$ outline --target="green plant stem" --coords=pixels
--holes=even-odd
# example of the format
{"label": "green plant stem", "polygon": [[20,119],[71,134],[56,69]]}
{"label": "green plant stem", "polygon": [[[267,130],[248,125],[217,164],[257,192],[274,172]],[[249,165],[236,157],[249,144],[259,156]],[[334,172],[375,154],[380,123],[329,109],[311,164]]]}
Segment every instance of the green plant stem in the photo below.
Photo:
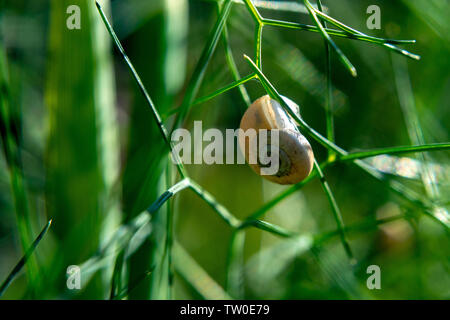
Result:
{"label": "green plant stem", "polygon": [[130,60],[126,54],[124,49],[119,40],[112,27],[110,23],[106,17],[99,3],[96,1],[96,5],[102,19],[111,37],[117,48],[121,54],[133,76],[139,88],[151,110],[154,119],[157,125],[166,144],[169,148],[175,163],[180,174],[182,178],[187,177],[183,164],[179,158],[178,154],[173,152],[173,145],[170,139],[169,134],[152,100],[133,65]]}
{"label": "green plant stem", "polygon": [[[223,31],[222,37],[225,49],[225,54],[228,66],[232,74],[234,81],[237,81],[241,79],[241,77],[235,62],[231,48],[229,42],[228,30],[226,25],[225,24]],[[246,106],[248,107],[251,105],[251,101],[248,93],[245,87],[243,84],[239,85],[239,90],[242,98]]]}
{"label": "green plant stem", "polygon": [[251,0],[244,0],[244,2],[249,12],[257,25],[261,25],[263,19],[259,12],[254,5]]}
{"label": "green plant stem", "polygon": [[[174,235],[173,224],[174,214],[172,202],[169,200],[167,204],[166,239],[164,251],[167,258],[167,269],[168,285],[167,298],[168,300],[172,299],[173,295],[173,281],[174,273],[173,268],[172,253],[173,239]],[[171,166],[167,165],[167,175],[166,180],[168,186],[172,183],[172,177]]]}
{"label": "green plant stem", "polygon": [[[232,89],[240,86],[248,81],[256,78],[256,74],[250,74],[240,79],[236,80],[229,84],[224,87],[217,90],[212,93],[200,98],[196,99],[192,104],[192,106],[194,106],[203,103],[212,99],[218,96],[219,95],[224,93]],[[174,110],[177,111],[179,110]]]}
{"label": "green plant stem", "polygon": [[[379,38],[371,36],[359,34],[353,34],[334,29],[324,27],[325,31],[331,36],[367,42],[375,44],[413,44],[417,41],[413,40],[405,40],[389,39]],[[320,33],[320,29],[316,26],[293,22],[277,20],[264,18],[262,21],[265,26],[282,27],[282,28],[295,29],[303,31],[307,31],[311,32]]]}
{"label": "green plant stem", "polygon": [[[326,99],[326,117],[327,139],[332,142],[335,142],[334,126],[333,103],[333,89],[331,77],[331,61],[330,46],[325,40],[324,42],[325,47],[326,67],[327,88]],[[328,150],[328,160],[331,161],[335,158],[335,154],[332,150]],[[321,13],[323,10],[321,0],[317,0],[318,9]],[[327,25],[325,21],[323,27],[326,29]]]}
{"label": "green plant stem", "polygon": [[382,155],[390,155],[411,153],[418,152],[432,151],[449,150],[450,148],[450,143],[435,143],[433,144],[429,144],[413,146],[404,146],[392,147],[356,152],[351,152],[346,155],[339,156],[338,161],[350,161],[358,159],[362,159]]}
{"label": "green plant stem", "polygon": [[323,37],[334,50],[337,54],[339,59],[343,64],[350,72],[353,77],[357,77],[357,73],[356,69],[342,51],[334,42],[328,34],[324,27],[322,25],[317,16],[316,12],[317,12],[312,6],[308,0],[303,0],[303,1],[311,16],[316,25],[319,29]]}
{"label": "green plant stem", "polygon": [[186,90],[186,93],[180,108],[180,112],[178,113],[174,123],[173,130],[179,127],[181,123],[184,119],[197,94],[204,76],[207,67],[216,48],[219,39],[228,18],[232,5],[232,0],[224,0],[220,14],[199,60]]}
{"label": "green plant stem", "polygon": [[[354,35],[360,36],[367,37],[367,35],[362,33],[359,31],[347,26],[344,24],[329,16],[322,12],[315,10],[316,14],[322,18],[322,19],[326,20],[344,31]],[[389,43],[383,42],[385,43],[381,43],[381,45],[389,49],[406,56],[414,60],[420,60],[420,56],[411,53],[403,49],[399,48],[395,46],[391,43]],[[309,0],[304,0],[307,1]]]}
{"label": "green plant stem", "polygon": [[30,257],[37,247],[40,242],[51,226],[52,221],[51,218],[36,238],[31,245],[26,251],[24,255],[15,266],[7,277],[3,282],[0,288],[0,297],[2,296],[15,277],[18,275],[21,270],[25,265]]}
{"label": "green plant stem", "polygon": [[230,227],[235,228],[239,227],[241,223],[240,220],[235,217],[222,205],[218,202],[216,200],[212,195],[195,182],[191,180],[190,183],[190,189],[192,190],[212,208]]}
{"label": "green plant stem", "polygon": [[314,160],[314,166],[318,174],[320,181],[325,192],[331,208],[335,220],[338,228],[342,244],[349,259],[352,261],[354,257],[351,249],[344,230],[345,226],[343,220],[342,215],[329,185],[321,169],[316,160]]}

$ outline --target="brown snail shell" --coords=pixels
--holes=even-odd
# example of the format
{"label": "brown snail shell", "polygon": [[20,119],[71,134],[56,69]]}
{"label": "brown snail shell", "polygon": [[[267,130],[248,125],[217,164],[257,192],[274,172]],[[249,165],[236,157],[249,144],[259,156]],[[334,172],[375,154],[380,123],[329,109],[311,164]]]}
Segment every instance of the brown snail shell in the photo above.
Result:
{"label": "brown snail shell", "polygon": [[[294,184],[303,180],[309,175],[312,170],[314,162],[314,155],[311,147],[307,139],[299,132],[293,119],[288,115],[277,101],[266,95],[254,101],[241,118],[240,128],[244,131],[239,133],[239,143],[241,150],[250,166],[256,173],[273,182],[280,184]],[[262,166],[258,163],[254,164],[249,163],[250,152],[255,152],[250,150],[250,138],[246,136],[242,133],[251,128],[259,132],[259,129],[268,129],[268,144],[272,143],[270,137],[270,131],[274,129],[279,129],[279,142],[277,146],[279,151],[279,169],[277,173],[273,175],[261,175],[261,170]],[[288,98],[282,97],[294,113],[300,116],[298,105]]]}

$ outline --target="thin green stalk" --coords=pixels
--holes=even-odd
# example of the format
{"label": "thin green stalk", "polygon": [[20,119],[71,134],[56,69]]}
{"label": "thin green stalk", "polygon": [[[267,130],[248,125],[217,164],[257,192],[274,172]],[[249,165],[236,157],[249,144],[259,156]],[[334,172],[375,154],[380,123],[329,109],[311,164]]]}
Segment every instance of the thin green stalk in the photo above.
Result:
{"label": "thin green stalk", "polygon": [[317,12],[312,6],[308,0],[303,0],[304,3],[316,25],[319,29],[321,33],[324,38],[330,45],[335,51],[337,54],[339,59],[343,64],[350,72],[352,76],[356,77],[357,73],[356,69],[338,46],[336,45],[322,25],[317,16],[316,13]]}
{"label": "thin green stalk", "polygon": [[419,152],[431,151],[448,150],[450,149],[450,143],[435,143],[433,144],[429,144],[413,146],[404,146],[392,147],[356,152],[351,152],[346,155],[338,157],[338,161],[350,161],[358,159],[362,159],[382,155],[390,155],[410,153]]}
{"label": "thin green stalk", "polygon": [[[234,80],[237,81],[241,78],[240,74],[237,68],[233,55],[229,42],[229,39],[227,27],[225,24],[223,31],[222,37],[225,49],[225,54],[228,66],[232,74]],[[243,100],[247,107],[251,106],[251,101],[248,93],[244,85],[242,83],[239,87],[240,94]]]}
{"label": "thin green stalk", "polygon": [[[335,142],[334,125],[333,104],[332,89],[333,91],[331,76],[331,61],[330,46],[325,40],[324,43],[325,47],[326,65],[327,91],[326,98],[326,117],[327,139],[333,143]],[[332,150],[328,150],[328,160],[331,161],[335,158],[335,154]],[[323,11],[321,0],[318,0],[317,3],[319,11]],[[326,22],[323,23],[325,29],[327,26]]]}
{"label": "thin green stalk", "polygon": [[267,212],[269,210],[272,208],[281,201],[286,198],[290,195],[299,190],[308,183],[312,180],[317,177],[317,175],[316,171],[314,171],[304,180],[288,188],[272,199],[264,204],[264,205],[249,216],[246,220],[253,220],[257,219]]}
{"label": "thin green stalk", "polygon": [[[367,36],[367,35],[344,24],[329,16],[322,12],[315,10],[315,11],[319,17],[320,16],[322,19],[326,20],[344,31],[354,35],[363,36]],[[420,56],[411,53],[403,49],[399,48],[395,46],[391,43],[389,43],[383,42],[385,43],[381,43],[381,45],[387,48],[410,58],[414,60],[420,60]],[[304,0],[307,1],[309,0]]]}
{"label": "thin green stalk", "polygon": [[180,108],[180,112],[178,113],[174,123],[173,129],[178,128],[182,121],[183,121],[197,94],[199,89],[208,65],[215,50],[221,34],[228,18],[232,5],[232,0],[224,0],[220,14],[199,60],[186,90],[186,93]]}
{"label": "thin green stalk", "polygon": [[199,185],[195,182],[191,180],[190,183],[190,188],[216,212],[230,227],[235,228],[240,227],[241,221],[235,217],[221,204],[207,191],[205,190]]}
{"label": "thin green stalk", "polygon": [[154,119],[157,124],[163,138],[166,144],[169,148],[175,163],[180,174],[182,178],[186,177],[186,173],[183,164],[179,158],[178,154],[173,152],[174,147],[170,139],[169,134],[152,100],[133,65],[130,60],[126,54],[124,49],[119,40],[112,27],[110,23],[106,17],[99,3],[96,1],[96,5],[102,19],[111,37],[117,48],[120,52],[127,65],[133,76],[136,82],[147,102],[152,112]]}
{"label": "thin green stalk", "polygon": [[262,37],[263,25],[262,23],[258,23],[255,29],[255,62],[259,69],[260,68],[262,71],[262,57],[261,59],[262,53]]}
{"label": "thin green stalk", "polygon": [[0,288],[0,297],[2,296],[8,287],[21,270],[25,265],[32,254],[51,226],[52,220],[50,219],[31,245],[26,251],[24,255],[15,266],[7,277],[3,282]]}
{"label": "thin green stalk", "polygon": [[277,235],[281,237],[288,238],[296,235],[296,233],[287,230],[281,227],[265,221],[259,220],[245,220],[239,227],[239,229],[244,229],[250,227],[254,227],[268,232]]}
{"label": "thin green stalk", "polygon": [[[250,74],[240,79],[236,80],[229,84],[217,90],[212,93],[200,98],[196,99],[192,104],[192,106],[194,106],[203,103],[212,99],[218,96],[219,95],[224,93],[234,88],[238,87],[247,82],[253,79],[257,76],[254,74]],[[179,110],[174,110],[177,111]]]}
{"label": "thin green stalk", "polygon": [[[344,231],[347,233],[360,232],[371,230],[380,225],[385,224],[402,219],[406,219],[407,215],[403,213],[393,216],[376,220],[368,219],[365,221],[357,223],[356,224],[344,227]],[[314,236],[314,245],[321,245],[325,242],[336,236],[340,236],[341,231],[338,229],[331,231],[322,233]]]}
{"label": "thin green stalk", "polygon": [[255,23],[259,25],[262,24],[262,19],[263,19],[259,12],[254,5],[251,0],[244,0],[246,6],[253,19],[255,20]]}
{"label": "thin green stalk", "polygon": [[[168,300],[172,299],[173,293],[172,294],[173,288],[173,277],[174,275],[172,259],[172,250],[174,233],[173,226],[174,213],[172,203],[170,200],[167,203],[166,235],[166,239],[164,251],[167,258],[167,269],[168,285],[167,298]],[[171,166],[167,166],[167,175],[166,177],[167,183],[169,186],[172,182],[172,177]]]}
{"label": "thin green stalk", "polygon": [[[332,36],[367,42],[375,44],[412,44],[416,42],[415,40],[403,40],[391,39],[379,38],[371,36],[358,34],[352,34],[339,30],[328,28],[324,28],[327,33]],[[318,33],[320,33],[320,29],[316,26],[310,25],[294,22],[284,21],[264,18],[262,21],[265,26],[282,27],[282,28],[295,29],[303,31],[308,31]]]}
{"label": "thin green stalk", "polygon": [[344,230],[345,226],[343,220],[342,215],[329,185],[321,169],[316,160],[314,160],[314,166],[318,174],[320,181],[325,192],[331,208],[335,220],[339,231],[342,244],[349,259],[353,262],[354,257],[348,241]]}

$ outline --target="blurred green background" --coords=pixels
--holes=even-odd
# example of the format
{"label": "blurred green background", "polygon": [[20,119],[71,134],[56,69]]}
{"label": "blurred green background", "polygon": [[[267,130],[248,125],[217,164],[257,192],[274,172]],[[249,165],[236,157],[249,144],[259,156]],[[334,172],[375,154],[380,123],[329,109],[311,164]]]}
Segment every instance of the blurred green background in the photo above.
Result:
{"label": "blurred green background", "polygon": [[[16,278],[2,298],[9,299],[32,298],[52,299],[89,298],[109,298],[115,255],[107,258],[80,291],[66,289],[66,270],[69,265],[80,265],[98,252],[120,224],[131,221],[167,189],[167,151],[147,105],[118,51],[114,49],[93,0],[0,0],[2,98],[8,111],[2,120],[11,127],[14,160],[7,162],[4,151],[0,157],[0,282],[5,278],[23,254],[20,238],[27,233],[32,240],[51,217],[54,223],[20,276]],[[209,206],[189,190],[179,193],[171,203],[174,214],[174,285],[172,298],[224,298],[226,293],[234,298],[279,299],[450,299],[450,244],[447,230],[364,172],[348,164],[337,164],[324,171],[348,226],[367,225],[347,233],[358,263],[351,267],[337,236],[313,250],[303,250],[298,242],[277,237],[257,229],[247,229],[242,273],[232,290],[226,279],[227,254],[232,231]],[[449,141],[450,111],[450,7],[446,0],[349,0],[323,1],[330,15],[363,32],[380,37],[418,40],[407,49],[422,56],[421,61],[412,61],[371,44],[340,38],[334,39],[358,70],[358,78],[352,78],[332,52],[332,74],[336,144],[349,151],[384,147]],[[217,3],[212,0],[107,0],[100,1],[162,116],[179,106],[217,16]],[[299,103],[303,119],[311,126],[325,135],[326,72],[324,42],[320,34],[265,26],[262,45],[262,69],[280,93]],[[187,173],[236,216],[242,220],[287,188],[263,180],[246,165],[188,165]],[[430,153],[370,158],[365,160],[385,175],[386,180],[401,184],[435,204],[437,212],[448,221],[450,163],[448,150]],[[126,256],[121,279],[123,289],[134,284],[128,299],[166,298],[163,268],[158,264],[165,239],[165,206],[153,216],[141,246]],[[263,219],[304,235],[336,230],[336,224],[319,180],[314,180],[267,212]],[[203,128],[237,128],[246,106],[237,88],[192,108],[182,125],[191,130],[195,120],[203,120]],[[254,23],[244,5],[234,2],[227,24],[230,46],[241,76],[252,73],[242,54],[253,56]],[[198,94],[200,98],[234,81],[227,65],[223,41],[219,41]],[[263,17],[313,24],[300,5],[291,10],[259,9]],[[381,7],[381,30],[368,30],[366,8],[374,3]],[[381,267],[381,290],[366,289],[367,267],[374,264]],[[66,7],[75,4],[81,8],[81,30],[68,30]],[[245,84],[252,101],[266,93],[257,81]],[[377,226],[374,220],[404,213],[408,218]],[[326,150],[309,138],[318,161],[326,160]],[[425,163],[432,179],[424,184],[420,175]],[[173,116],[166,121],[170,129]],[[3,151],[7,143],[2,135]]]}

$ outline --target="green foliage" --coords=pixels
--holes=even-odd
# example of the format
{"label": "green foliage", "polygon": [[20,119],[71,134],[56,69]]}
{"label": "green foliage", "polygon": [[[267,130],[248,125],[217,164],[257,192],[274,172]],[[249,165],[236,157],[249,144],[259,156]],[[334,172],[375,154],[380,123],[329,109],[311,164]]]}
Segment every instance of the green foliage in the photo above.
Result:
{"label": "green foliage", "polygon": [[[210,299],[247,298],[346,298],[417,297],[399,290],[381,295],[364,289],[365,266],[380,263],[391,271],[389,251],[378,251],[387,240],[384,227],[412,228],[416,241],[425,240],[398,258],[406,279],[417,278],[421,294],[442,298],[444,290],[434,292],[426,287],[422,271],[429,267],[443,275],[449,266],[443,257],[448,250],[449,220],[446,208],[448,192],[436,179],[435,162],[429,151],[449,151],[450,143],[429,143],[415,99],[405,57],[419,64],[420,56],[399,47],[416,41],[387,39],[368,35],[346,25],[331,16],[319,0],[315,7],[309,0],[271,3],[270,8],[252,0],[190,1],[191,13],[200,7],[212,8],[217,16],[202,50],[197,50],[198,43],[194,42],[195,65],[187,64],[187,70],[192,74],[185,84],[188,1],[161,0],[152,2],[150,15],[127,42],[126,48],[133,51],[132,63],[101,6],[97,2],[98,16],[92,3],[81,0],[83,28],[73,32],[57,27],[64,24],[66,3],[54,0],[52,4],[50,31],[50,57],[46,94],[49,122],[46,162],[46,216],[54,218],[54,257],[46,261],[47,275],[51,266],[56,274],[45,279],[53,287],[47,296],[64,293],[64,268],[70,264],[81,264],[84,290],[78,297],[160,299],[187,297]],[[238,185],[249,188],[256,177],[238,173],[235,180],[225,172],[203,168],[201,174],[194,167],[174,166],[169,158],[176,159],[169,133],[180,126],[187,126],[198,113],[207,121],[211,119],[205,106],[230,100],[238,106],[233,112],[239,117],[252,100],[250,96],[264,92],[278,101],[298,125],[299,130],[311,139],[316,156],[315,169],[307,179],[295,185],[280,189],[261,184],[268,192],[259,207],[253,208]],[[349,151],[354,144],[342,133],[354,124],[351,118],[343,125],[335,101],[336,92],[352,92],[342,84],[351,81],[332,67],[335,57],[354,78],[361,65],[360,77],[368,73],[364,56],[360,58],[349,49],[349,42],[369,43],[391,52],[394,85],[409,138],[399,146],[374,148],[363,143],[363,150]],[[283,53],[280,44],[288,43],[300,31],[311,45],[314,64],[324,64],[325,81],[313,80],[309,83],[325,83],[318,96],[323,97],[324,115],[318,109],[302,110],[302,118],[293,113],[281,96],[296,91],[288,87],[295,72],[285,65],[277,75],[272,69],[276,62],[265,59],[266,54],[276,60]],[[106,31],[120,54],[121,62],[117,66],[121,88],[126,67],[137,85],[130,85],[132,100],[126,131],[123,174],[118,176],[118,151],[113,81]],[[368,160],[382,156],[395,161],[394,156],[418,153],[419,180],[391,176]],[[18,210],[19,228],[24,248],[27,258],[47,231],[48,225],[30,248],[30,220]],[[2,100],[2,138],[6,160],[11,169],[11,144]],[[267,214],[282,206],[287,219],[307,221],[298,228],[288,223],[277,223]],[[226,260],[217,258],[221,243],[210,240],[203,244],[201,239],[214,239],[215,233],[225,235],[227,249]],[[423,250],[437,239],[446,243],[441,250],[433,249],[438,259],[430,259]],[[288,21],[282,14],[285,10],[288,17],[296,17],[300,13],[308,16],[314,25]],[[232,111],[215,108],[220,126],[227,124]],[[408,261],[424,261],[423,269],[407,269]],[[278,41],[269,51],[265,49],[267,34]],[[365,92],[361,98],[356,91],[349,101],[370,101]],[[26,205],[25,186],[12,193],[22,195],[19,204]],[[354,117],[361,120],[370,108],[365,105]],[[388,126],[389,120],[380,115],[373,123]],[[323,38],[323,51],[308,33]],[[2,292],[17,273],[17,266],[2,287]],[[117,224],[121,190],[122,222]],[[283,47],[299,54],[300,50],[293,45]],[[306,104],[311,100],[306,89],[302,97]],[[247,22],[249,15],[255,28],[251,33]],[[446,153],[440,162],[447,169],[448,158]],[[200,221],[193,229],[193,212]],[[226,86],[216,84],[225,78],[229,79]],[[131,0],[128,8],[141,8]],[[210,220],[209,213],[215,213],[218,221]],[[226,194],[234,200],[225,206]],[[395,202],[394,209],[380,205]],[[449,140],[445,129],[440,140]],[[304,201],[302,195],[309,195],[314,200]],[[237,30],[241,32],[239,40],[232,34]],[[193,242],[194,254],[186,250]],[[404,129],[397,123],[393,126],[400,132]],[[249,38],[253,43],[238,46]],[[235,61],[236,52],[245,57]],[[368,82],[375,86],[383,80]],[[284,18],[266,18],[270,14]],[[139,14],[133,23],[139,26]],[[338,74],[342,83],[334,83]],[[360,84],[361,91],[371,89]],[[312,76],[302,71],[300,77]],[[262,245],[265,238],[271,245]],[[253,200],[256,192],[249,190]],[[341,239],[339,248],[334,240]]]}

